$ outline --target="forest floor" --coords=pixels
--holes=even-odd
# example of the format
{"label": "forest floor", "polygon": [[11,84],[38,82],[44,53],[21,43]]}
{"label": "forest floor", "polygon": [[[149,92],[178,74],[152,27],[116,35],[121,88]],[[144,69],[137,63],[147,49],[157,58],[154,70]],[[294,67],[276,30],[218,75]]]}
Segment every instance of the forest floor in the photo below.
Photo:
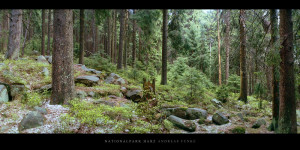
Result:
{"label": "forest floor", "polygon": [[[260,100],[252,96],[248,96],[248,103],[246,104],[237,100],[237,94],[230,94],[227,102],[220,108],[215,106],[211,101],[215,96],[213,92],[206,91],[203,101],[198,103],[190,104],[183,103],[178,101],[174,102],[165,101],[160,99],[157,105],[152,107],[150,103],[138,103],[134,102],[122,91],[122,87],[126,87],[127,91],[139,89],[143,86],[130,81],[134,80],[120,75],[126,80],[126,85],[110,84],[104,83],[104,79],[108,77],[108,73],[102,72],[100,75],[86,71],[77,65],[74,65],[74,78],[87,75],[94,75],[100,78],[100,82],[96,85],[91,86],[87,86],[81,83],[76,83],[76,91],[77,99],[72,101],[70,105],[51,105],[50,100],[51,92],[47,90],[39,92],[43,86],[51,84],[51,64],[45,63],[37,63],[34,56],[26,59],[15,61],[4,61],[4,65],[0,66],[0,82],[9,84],[16,83],[20,83],[24,84],[26,88],[24,96],[17,97],[12,100],[0,104],[0,133],[101,133],[186,133],[190,134],[215,133],[231,134],[234,128],[240,127],[244,128],[246,134],[260,133],[267,134],[275,133],[267,129],[271,122],[271,102],[262,99],[262,109],[258,108]],[[168,124],[167,117],[164,115],[163,108],[175,108],[173,107],[196,108],[200,108],[206,110],[208,115],[204,124],[199,124],[199,119],[192,120],[196,126],[195,131],[191,132],[181,129],[173,125]],[[28,113],[37,110],[37,106],[46,110],[42,124],[38,126],[22,130],[20,128],[21,123]],[[221,125],[217,125],[211,120],[216,111],[220,111],[229,119],[229,123]],[[259,119],[264,119],[266,123],[256,129],[252,128],[253,124]],[[300,109],[297,107],[297,119],[299,125],[300,119]],[[44,68],[48,68],[48,74],[45,75]],[[163,88],[157,88],[159,91]],[[300,132],[298,124],[298,133]]]}

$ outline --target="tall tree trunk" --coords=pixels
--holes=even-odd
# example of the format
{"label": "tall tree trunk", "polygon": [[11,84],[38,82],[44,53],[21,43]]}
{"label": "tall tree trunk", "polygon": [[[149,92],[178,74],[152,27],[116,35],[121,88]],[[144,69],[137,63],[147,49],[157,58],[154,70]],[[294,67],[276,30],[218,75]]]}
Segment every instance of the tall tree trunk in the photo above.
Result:
{"label": "tall tree trunk", "polygon": [[9,13],[7,9],[3,9],[2,14],[3,14],[2,17],[2,23],[1,38],[1,48],[0,53],[1,51],[4,52],[7,50],[7,45],[8,39],[7,41],[8,34],[9,30],[8,32],[9,22],[8,24],[9,20]]}
{"label": "tall tree trunk", "polygon": [[92,33],[93,37],[92,46],[92,53],[94,54],[96,51],[96,27],[95,16],[96,18],[95,13],[95,9],[93,9],[92,12],[92,17],[93,15],[92,20]]}
{"label": "tall tree trunk", "polygon": [[[133,25],[132,40],[132,45],[133,43],[132,48],[132,67],[135,68],[136,54],[136,21],[137,20],[133,19]],[[135,14],[135,8],[133,11],[133,14]]]}
{"label": "tall tree trunk", "polygon": [[139,46],[138,59],[140,61],[142,61],[141,58],[142,45],[141,34],[141,30],[139,30]]}
{"label": "tall tree trunk", "polygon": [[22,10],[20,9],[12,9],[11,12],[11,18],[9,32],[8,46],[6,55],[5,56],[6,59],[18,59],[19,55],[20,47],[21,34],[22,22]]}
{"label": "tall tree trunk", "polygon": [[222,79],[221,64],[221,49],[220,51],[221,45],[220,38],[219,23],[219,18],[220,20],[218,13],[219,15],[219,8],[217,11],[217,27],[218,41],[218,62],[219,68],[218,66],[219,70],[218,74],[219,76],[219,85],[222,85]]}
{"label": "tall tree trunk", "polygon": [[95,25],[95,41],[94,39],[95,45],[95,52],[98,52],[99,43],[98,39],[99,41],[99,36],[98,25]]}
{"label": "tall tree trunk", "polygon": [[111,52],[111,16],[109,16],[107,20],[108,25],[107,28],[108,37],[106,38],[108,38],[107,41],[108,39],[107,46],[107,58],[110,58]]}
{"label": "tall tree trunk", "polygon": [[280,55],[281,59],[280,68],[280,81],[279,85],[280,95],[279,113],[278,124],[278,133],[297,133],[296,114],[295,88],[294,66],[293,49],[293,34],[292,11],[289,9],[281,9],[280,12],[280,49]]}
{"label": "tall tree trunk", "polygon": [[84,31],[85,33],[84,28],[84,9],[80,9],[80,36],[79,51],[80,49],[79,56],[79,64],[84,64]]}
{"label": "tall tree trunk", "polygon": [[123,59],[123,63],[125,70],[127,67],[127,54],[128,44],[128,40],[129,36],[128,38],[129,29],[128,26],[129,28],[128,24],[129,20],[128,19],[128,12],[125,8],[125,14],[124,29],[124,38],[125,36],[124,41],[124,50]]}
{"label": "tall tree trunk", "polygon": [[74,74],[73,67],[73,33],[72,10],[66,9],[61,10],[56,8],[54,11],[54,43],[53,54],[52,77],[52,87],[51,104],[68,104],[68,101],[72,99],[75,95],[75,86],[73,72]]}
{"label": "tall tree trunk", "polygon": [[48,12],[48,33],[47,38],[48,36],[47,49],[47,55],[50,55],[50,50],[51,52],[50,47],[50,42],[51,36],[50,35],[51,23],[50,25],[51,21],[51,9],[49,9]]}
{"label": "tall tree trunk", "polygon": [[32,10],[30,10],[28,19],[27,20],[26,31],[25,32],[23,44],[21,57],[22,56],[23,57],[25,52],[26,40],[29,28],[30,24],[31,17],[32,13]]}
{"label": "tall tree trunk", "polygon": [[113,18],[112,23],[112,35],[111,50],[111,57],[110,55],[112,64],[114,61],[114,57],[115,49],[114,45],[115,47],[114,39],[117,37],[113,36],[116,34],[114,34],[116,31],[115,25],[116,15],[116,10],[113,10],[112,13]]}
{"label": "tall tree trunk", "polygon": [[245,24],[245,10],[241,9],[240,12],[240,76],[241,80],[240,95],[238,99],[247,103],[247,80],[246,63],[246,41]]}
{"label": "tall tree trunk", "polygon": [[[279,70],[278,68],[279,64],[273,64],[271,68],[272,80],[271,85],[272,83],[272,117],[271,130],[276,131],[277,131],[278,125],[279,107]],[[271,29],[271,39],[270,43],[271,47],[271,51],[273,51],[273,55],[276,51],[278,51],[276,46],[278,42],[278,18],[277,20],[278,16],[277,11],[274,9],[270,9],[270,13]]]}
{"label": "tall tree trunk", "polygon": [[45,56],[45,29],[46,25],[45,20],[45,14],[46,16],[45,11],[47,9],[42,9],[42,34],[41,49],[41,55]]}
{"label": "tall tree trunk", "polygon": [[124,31],[125,27],[124,22],[125,24],[124,20],[125,22],[125,10],[121,9],[123,10],[120,10],[120,30],[119,45],[119,49],[118,60],[117,69],[122,69],[122,59],[123,55],[121,54],[123,54],[124,40]]}
{"label": "tall tree trunk", "polygon": [[225,19],[226,28],[225,39],[226,56],[225,72],[225,80],[226,84],[229,77],[229,64],[230,48],[230,34],[229,36],[230,32],[230,10],[226,10]]}
{"label": "tall tree trunk", "polygon": [[167,9],[163,9],[163,28],[162,43],[163,43],[162,46],[162,72],[161,81],[161,85],[166,85],[167,83],[167,32],[168,16],[168,11]]}
{"label": "tall tree trunk", "polygon": [[115,13],[114,26],[115,30],[114,35],[114,54],[113,58],[115,65],[117,62],[117,58],[116,60],[117,56],[117,48],[118,50],[117,45],[117,11],[115,10],[114,9]]}

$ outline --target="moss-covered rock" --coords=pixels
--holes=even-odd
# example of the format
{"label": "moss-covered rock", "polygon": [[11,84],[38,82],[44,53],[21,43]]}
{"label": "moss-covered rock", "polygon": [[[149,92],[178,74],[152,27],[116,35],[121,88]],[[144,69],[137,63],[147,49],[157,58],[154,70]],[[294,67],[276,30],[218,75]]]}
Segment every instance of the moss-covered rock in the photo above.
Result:
{"label": "moss-covered rock", "polygon": [[241,127],[239,126],[234,128],[230,131],[234,134],[245,134],[245,130],[246,131],[244,127]]}
{"label": "moss-covered rock", "polygon": [[168,118],[168,120],[174,124],[174,126],[178,127],[179,128],[190,132],[194,132],[196,129],[196,125],[193,121],[189,120],[185,120],[181,118],[177,117],[173,115],[170,115]]}
{"label": "moss-covered rock", "polygon": [[252,128],[256,128],[254,129],[259,128],[260,128],[261,125],[266,125],[266,121],[262,118],[261,118],[257,120],[256,121],[252,126]]}
{"label": "moss-covered rock", "polygon": [[216,125],[221,125],[229,123],[229,121],[227,117],[222,113],[220,112],[218,112],[214,114],[212,118],[213,123],[218,124]]}

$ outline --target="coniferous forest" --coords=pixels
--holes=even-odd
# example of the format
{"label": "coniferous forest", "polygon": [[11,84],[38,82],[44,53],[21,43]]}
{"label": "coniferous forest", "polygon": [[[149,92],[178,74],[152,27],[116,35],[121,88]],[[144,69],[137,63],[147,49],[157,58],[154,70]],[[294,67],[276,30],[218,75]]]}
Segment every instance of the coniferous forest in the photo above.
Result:
{"label": "coniferous forest", "polygon": [[111,133],[134,134],[150,134],[154,133],[165,134],[173,133],[188,134],[257,134],[296,134],[300,132],[300,9],[295,9],[0,9],[0,133],[39,133],[104,134]]}

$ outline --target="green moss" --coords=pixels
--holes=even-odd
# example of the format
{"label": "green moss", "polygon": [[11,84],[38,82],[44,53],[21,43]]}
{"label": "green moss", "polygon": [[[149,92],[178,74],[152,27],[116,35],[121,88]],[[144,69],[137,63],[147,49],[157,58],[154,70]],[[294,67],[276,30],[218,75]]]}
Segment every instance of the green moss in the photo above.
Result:
{"label": "green moss", "polygon": [[245,134],[245,128],[243,127],[237,126],[239,127],[236,127],[232,129],[232,133],[237,134]]}
{"label": "green moss", "polygon": [[205,123],[205,119],[204,118],[200,118],[197,123],[200,124],[204,124]]}
{"label": "green moss", "polygon": [[40,93],[34,92],[30,92],[32,93],[25,93],[23,99],[22,98],[22,103],[27,105],[28,106],[32,108],[36,106],[40,106],[42,103],[42,95]]}
{"label": "green moss", "polygon": [[166,129],[170,131],[173,127],[174,129],[173,123],[166,119],[164,121],[163,119],[163,124]]}

